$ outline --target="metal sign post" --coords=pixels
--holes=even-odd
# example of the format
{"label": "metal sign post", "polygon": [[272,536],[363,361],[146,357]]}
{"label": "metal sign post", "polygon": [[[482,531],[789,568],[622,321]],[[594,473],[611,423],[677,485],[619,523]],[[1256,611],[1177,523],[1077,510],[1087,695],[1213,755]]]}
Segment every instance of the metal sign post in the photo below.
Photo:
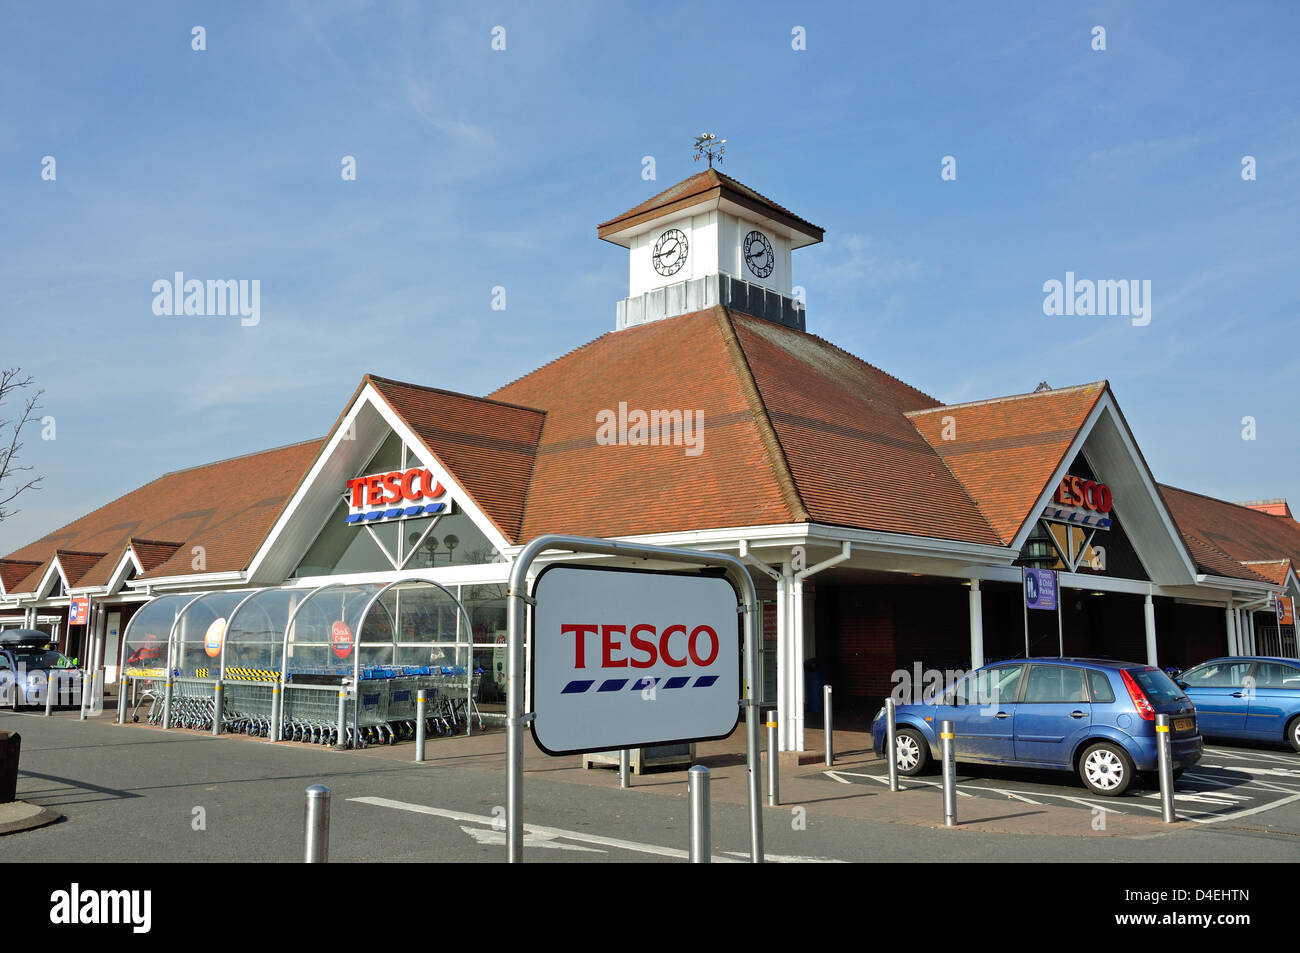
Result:
{"label": "metal sign post", "polygon": [[719,568],[741,596],[737,611],[743,614],[743,697],[736,700],[744,707],[746,724],[747,778],[750,819],[751,861],[762,862],[763,855],[760,804],[759,721],[758,702],[754,695],[757,678],[758,602],[753,582],[744,564],[733,556],[685,549],[626,543],[617,541],[553,534],[532,539],[517,555],[511,569],[508,591],[507,683],[507,858],[509,862],[522,862],[523,830],[523,730],[536,716],[536,712],[524,712],[524,646],[528,606],[536,607],[537,601],[527,592],[528,571],[542,552],[559,551],[661,561],[666,563]]}

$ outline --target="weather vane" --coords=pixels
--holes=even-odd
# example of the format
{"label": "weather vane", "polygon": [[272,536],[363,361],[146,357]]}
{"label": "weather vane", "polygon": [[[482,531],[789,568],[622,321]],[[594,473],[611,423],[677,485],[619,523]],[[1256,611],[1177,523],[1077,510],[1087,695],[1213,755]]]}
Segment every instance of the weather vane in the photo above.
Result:
{"label": "weather vane", "polygon": [[710,169],[712,167],[716,151],[716,158],[721,161],[725,153],[725,139],[718,139],[713,133],[705,133],[696,137],[694,161],[699,161],[702,157],[707,156]]}

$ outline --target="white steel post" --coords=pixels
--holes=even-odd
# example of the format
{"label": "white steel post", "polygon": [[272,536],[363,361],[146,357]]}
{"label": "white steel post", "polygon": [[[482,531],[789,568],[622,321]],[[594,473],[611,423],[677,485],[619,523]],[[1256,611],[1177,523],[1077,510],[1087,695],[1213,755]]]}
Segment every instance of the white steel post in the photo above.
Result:
{"label": "white steel post", "polygon": [[1236,656],[1240,654],[1238,650],[1234,620],[1234,615],[1231,606],[1225,609],[1226,633],[1228,650],[1227,654],[1230,656]]}
{"label": "white steel post", "polygon": [[984,647],[982,617],[982,595],[979,578],[970,578],[969,607],[970,633],[971,669],[977,669],[984,666]]}
{"label": "white steel post", "polygon": [[1147,658],[1148,665],[1158,667],[1157,639],[1153,596],[1149,593],[1145,596],[1144,609],[1145,633],[1146,638]]}
{"label": "white steel post", "polygon": [[792,713],[797,721],[794,726],[794,750],[802,752],[806,750],[806,691],[804,661],[806,648],[804,635],[803,582],[797,575],[793,580],[791,606],[794,638],[793,643],[794,664],[792,670],[795,688]]}

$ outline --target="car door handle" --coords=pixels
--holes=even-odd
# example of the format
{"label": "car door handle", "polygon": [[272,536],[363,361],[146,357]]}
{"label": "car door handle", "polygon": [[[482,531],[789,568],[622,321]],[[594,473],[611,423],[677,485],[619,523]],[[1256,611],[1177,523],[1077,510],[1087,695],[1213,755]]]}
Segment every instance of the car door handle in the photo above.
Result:
{"label": "car door handle", "polygon": [[1008,712],[999,711],[995,717],[999,719],[1005,719],[1010,717]]}
{"label": "car door handle", "polygon": [[1241,698],[1243,697],[1243,693],[1241,692],[1234,692],[1231,697],[1237,698]]}
{"label": "car door handle", "polygon": [[1079,710],[1075,710],[1070,713],[1070,717],[1076,719],[1080,719],[1085,717],[1085,713]]}

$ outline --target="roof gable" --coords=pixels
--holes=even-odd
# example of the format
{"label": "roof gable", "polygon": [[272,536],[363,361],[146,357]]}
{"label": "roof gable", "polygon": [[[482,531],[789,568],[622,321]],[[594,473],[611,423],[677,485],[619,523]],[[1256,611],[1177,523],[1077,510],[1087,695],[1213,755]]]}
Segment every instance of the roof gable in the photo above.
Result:
{"label": "roof gable", "polygon": [[1035,516],[1035,505],[1063,461],[1106,386],[1104,382],[1054,390],[909,412],[909,419],[968,492],[1003,543],[1011,545],[1028,519]]}

